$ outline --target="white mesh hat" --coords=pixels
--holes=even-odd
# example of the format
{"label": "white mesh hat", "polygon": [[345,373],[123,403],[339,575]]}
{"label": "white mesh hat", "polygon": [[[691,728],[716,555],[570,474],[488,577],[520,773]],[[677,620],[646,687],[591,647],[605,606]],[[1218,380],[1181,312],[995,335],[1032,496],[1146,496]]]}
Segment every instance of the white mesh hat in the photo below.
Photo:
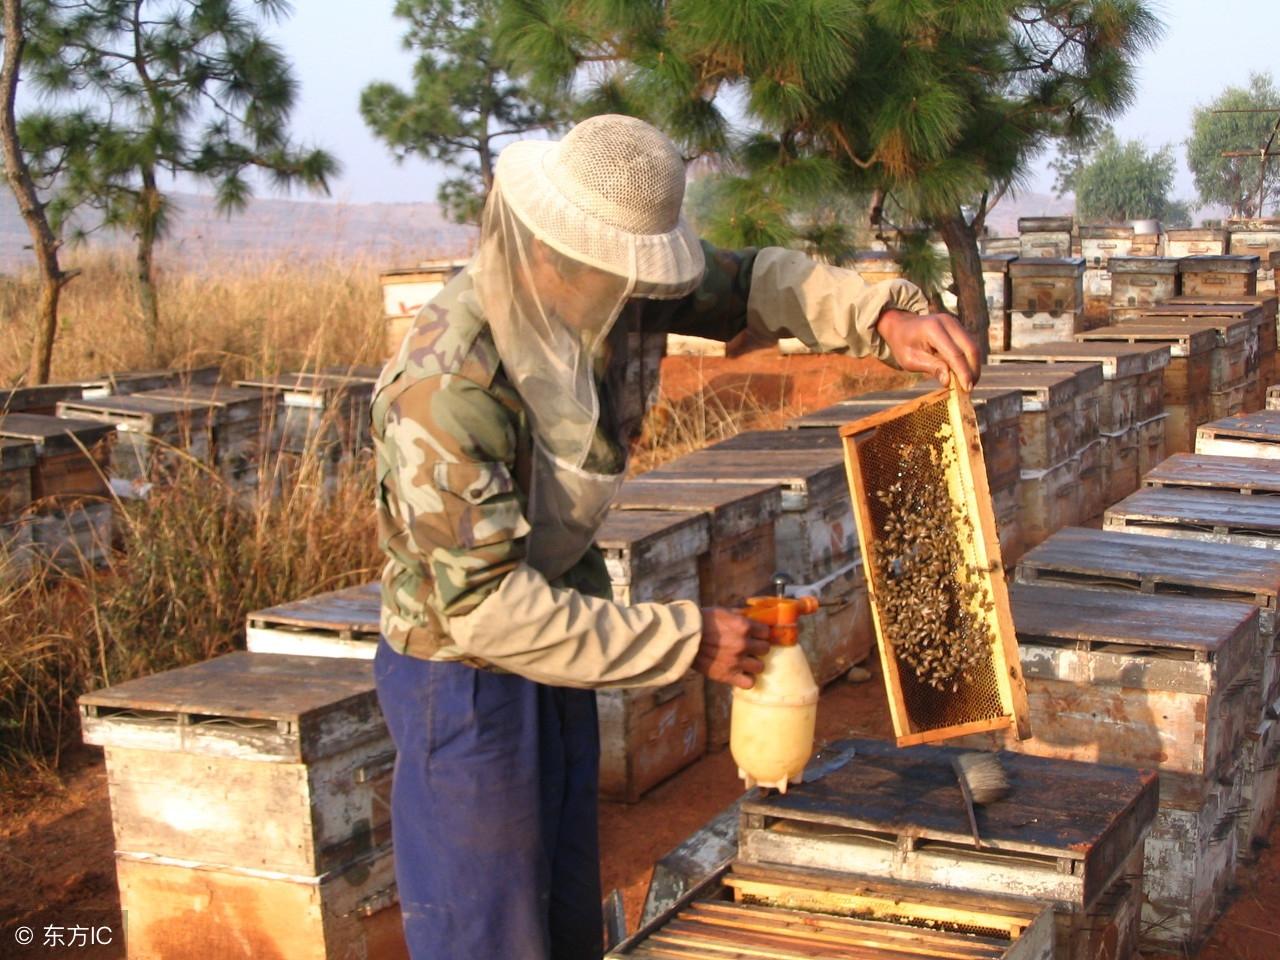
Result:
{"label": "white mesh hat", "polygon": [[704,271],[701,244],[681,214],[685,185],[685,165],[676,147],[664,134],[642,120],[620,115],[602,115],[579,123],[560,141],[519,141],[503,149],[496,165],[495,182],[514,212],[537,238],[574,260],[625,277],[635,277],[634,296],[677,298],[694,290]]}
{"label": "white mesh hat", "polygon": [[582,122],[560,142],[522,141],[506,147],[500,155],[482,223],[478,253],[470,269],[476,295],[505,369],[529,413],[535,439],[556,461],[572,469],[588,469],[600,408],[597,383],[608,360],[608,336],[625,303],[632,297],[677,298],[695,290],[705,268],[701,246],[680,212],[684,189],[684,163],[672,143],[652,126],[632,118],[606,115]]}

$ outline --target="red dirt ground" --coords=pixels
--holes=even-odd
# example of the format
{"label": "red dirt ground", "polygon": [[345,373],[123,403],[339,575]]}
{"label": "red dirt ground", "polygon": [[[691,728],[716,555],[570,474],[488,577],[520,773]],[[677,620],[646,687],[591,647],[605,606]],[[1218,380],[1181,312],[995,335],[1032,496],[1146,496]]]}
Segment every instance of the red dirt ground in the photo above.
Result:
{"label": "red dirt ground", "polygon": [[[118,917],[119,906],[112,861],[113,842],[105,772],[98,749],[84,748],[71,754],[64,765],[64,785],[60,794],[33,802],[25,813],[0,820],[0,958],[72,956],[81,960],[115,960],[125,955],[119,947],[14,952],[12,931],[21,923],[39,930],[46,924],[66,925],[104,916]],[[601,821],[604,890],[622,890],[630,926],[638,920],[652,863],[731,803],[741,788],[727,750],[708,756],[660,786],[635,805],[603,803]],[[819,408],[850,394],[891,387],[900,376],[876,363],[843,358],[779,357],[774,351],[755,351],[737,359],[670,358],[664,366],[664,386],[671,397],[687,396],[705,388],[752,394],[760,409],[782,410]],[[1274,960],[1280,956],[1280,824],[1258,863],[1240,873],[1234,900],[1197,956],[1198,960]],[[888,737],[891,728],[879,673],[872,664],[872,679],[859,685],[839,680],[824,691],[819,713],[818,740],[828,741],[848,736]],[[1177,960],[1151,955],[1146,960]]]}

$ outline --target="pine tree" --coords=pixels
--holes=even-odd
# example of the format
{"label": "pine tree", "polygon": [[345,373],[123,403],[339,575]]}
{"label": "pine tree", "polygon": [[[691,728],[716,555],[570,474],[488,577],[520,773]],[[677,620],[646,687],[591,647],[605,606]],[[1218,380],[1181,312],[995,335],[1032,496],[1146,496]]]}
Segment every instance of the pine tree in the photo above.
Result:
{"label": "pine tree", "polygon": [[284,54],[264,34],[259,23],[287,15],[290,6],[283,0],[82,0],[42,0],[52,20],[30,38],[30,76],[47,96],[84,105],[74,110],[36,112],[20,121],[20,137],[34,169],[44,176],[57,178],[58,188],[49,210],[57,228],[78,209],[94,210],[102,226],[131,231],[136,241],[135,262],[140,314],[157,362],[162,361],[153,254],[170,218],[171,205],[161,179],[187,177],[213,185],[218,207],[227,213],[243,209],[253,193],[248,171],[262,170],[273,187],[284,189],[296,184],[323,191],[338,168],[335,159],[323,150],[299,148],[288,138],[287,121],[297,96],[297,84]]}
{"label": "pine tree", "polygon": [[557,126],[565,120],[559,96],[537,97],[508,73],[505,63],[494,51],[494,3],[490,0],[397,0],[394,15],[409,22],[404,41],[406,48],[420,52],[409,92],[384,81],[368,85],[361,94],[360,109],[367,126],[389,146],[399,160],[415,154],[459,171],[440,186],[437,199],[454,222],[477,222],[492,181],[495,162],[501,139]]}
{"label": "pine tree", "polygon": [[897,206],[918,223],[939,231],[948,248],[962,319],[985,344],[986,308],[977,240],[991,206],[1018,183],[1030,160],[1056,137],[1081,134],[1123,111],[1134,95],[1133,59],[1160,31],[1147,0],[745,0],[503,0],[503,46],[534,82],[576,92],[589,85],[588,104],[637,114],[663,127],[690,157],[713,154],[734,168],[733,135],[721,104],[729,95],[740,100],[752,128],[778,144],[774,166],[780,168],[810,157],[823,157],[838,166],[845,191],[873,196],[872,213]]}

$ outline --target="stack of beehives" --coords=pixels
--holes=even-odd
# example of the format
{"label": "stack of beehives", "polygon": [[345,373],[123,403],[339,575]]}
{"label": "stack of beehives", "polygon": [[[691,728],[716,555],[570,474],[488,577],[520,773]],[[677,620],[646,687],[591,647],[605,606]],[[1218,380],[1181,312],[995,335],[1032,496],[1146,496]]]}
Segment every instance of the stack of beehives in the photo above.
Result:
{"label": "stack of beehives", "polygon": [[1273,255],[1280,250],[1280,218],[1253,218],[1226,221],[1229,240],[1228,249],[1232,255],[1256,256],[1261,264],[1257,280],[1258,291],[1276,293],[1276,280],[1271,260]]}
{"label": "stack of beehives", "polygon": [[85,741],[105,747],[116,849],[115,858],[129,957],[272,957],[281,960],[326,957],[405,957],[390,842],[389,803],[394,750],[377,705],[371,664],[355,659],[238,653],[98,691],[80,699]]}
{"label": "stack of beehives", "polygon": [[1094,326],[1106,323],[1113,300],[1113,286],[1111,262],[1112,258],[1129,258],[1134,245],[1134,228],[1130,225],[1091,225],[1081,224],[1078,229],[1082,256],[1085,262],[1084,287],[1084,310],[1087,322]]}

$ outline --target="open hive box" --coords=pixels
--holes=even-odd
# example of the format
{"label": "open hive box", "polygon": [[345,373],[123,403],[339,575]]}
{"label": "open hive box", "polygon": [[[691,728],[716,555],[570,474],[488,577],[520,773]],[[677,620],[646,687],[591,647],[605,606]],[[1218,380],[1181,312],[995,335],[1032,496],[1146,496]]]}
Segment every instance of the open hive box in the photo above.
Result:
{"label": "open hive box", "polygon": [[975,414],[968,397],[957,391],[940,390],[842,427],[846,463],[893,724],[899,746],[943,740],[971,733],[1010,728],[1020,740],[1030,735],[1029,714]]}

